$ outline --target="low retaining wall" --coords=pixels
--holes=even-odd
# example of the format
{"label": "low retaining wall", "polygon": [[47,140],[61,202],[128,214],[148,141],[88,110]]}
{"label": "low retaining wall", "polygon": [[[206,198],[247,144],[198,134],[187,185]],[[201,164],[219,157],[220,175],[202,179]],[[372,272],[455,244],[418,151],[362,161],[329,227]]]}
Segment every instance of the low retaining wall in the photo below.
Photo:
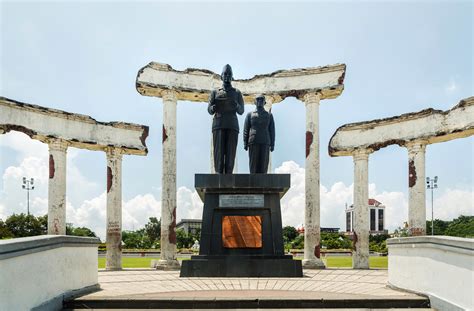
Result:
{"label": "low retaining wall", "polygon": [[46,235],[8,240],[0,240],[0,310],[61,310],[64,295],[73,295],[85,290],[92,290],[98,288],[98,265],[97,248],[100,241],[96,238],[77,237],[69,236]]}
{"label": "low retaining wall", "polygon": [[387,240],[387,245],[389,250],[388,265],[389,284],[395,287],[418,293],[430,296],[431,306],[440,310],[470,310],[474,308],[473,288],[474,272],[474,239],[459,238],[443,236],[418,236],[420,237],[394,238]]}

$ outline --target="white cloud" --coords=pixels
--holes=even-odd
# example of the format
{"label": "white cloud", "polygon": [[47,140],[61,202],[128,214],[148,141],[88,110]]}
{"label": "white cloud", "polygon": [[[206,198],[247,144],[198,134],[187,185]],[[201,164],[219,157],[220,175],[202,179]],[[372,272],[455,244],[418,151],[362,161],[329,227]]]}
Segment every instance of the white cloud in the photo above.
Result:
{"label": "white cloud", "polygon": [[123,228],[126,230],[138,229],[144,226],[148,221],[150,217],[157,217],[159,220],[161,216],[161,202],[156,199],[153,194],[138,195],[130,200],[122,203],[123,209]]}
{"label": "white cloud", "polygon": [[[80,227],[84,226],[89,228],[93,231],[105,242],[106,224],[106,193],[104,192],[98,196],[89,200],[85,200],[80,206],[76,207],[67,201],[66,218],[67,223],[72,223],[76,227]],[[150,217],[161,218],[161,203],[151,194],[138,195],[127,201],[122,201],[122,226],[123,230],[136,230],[142,228],[148,221]]]}
{"label": "white cloud", "polygon": [[449,94],[450,93],[452,93],[458,90],[459,88],[459,87],[454,78],[451,77],[448,83],[445,87],[445,92]]}
{"label": "white cloud", "polygon": [[[275,173],[284,173],[291,174],[291,187],[283,198],[281,203],[282,207],[282,219],[283,225],[287,225],[298,226],[304,223],[305,197],[305,169],[301,167],[296,163],[292,161],[286,161],[279,167],[275,169]],[[321,223],[321,227],[338,227],[342,230],[344,226],[345,215],[344,217],[345,202],[350,204],[352,200],[352,186],[347,186],[341,182],[337,182],[329,189],[322,185],[320,187]]]}
{"label": "white cloud", "polygon": [[[434,219],[451,220],[456,218],[460,215],[474,215],[474,192],[470,191],[453,189],[447,189],[442,195],[434,200],[433,208],[434,212]],[[430,196],[428,200],[428,192],[427,195],[427,203],[426,205],[427,209],[426,213],[428,219],[431,219],[431,205]]]}
{"label": "white cloud", "polygon": [[48,146],[40,141],[32,139],[25,134],[20,132],[12,131],[7,133],[0,136],[0,148],[6,147],[14,150],[17,154],[17,158],[21,160],[26,157],[31,156],[42,157],[46,158],[48,154]]}
{"label": "white cloud", "polygon": [[186,187],[180,187],[177,192],[177,221],[184,219],[201,219],[203,210],[203,204],[196,191],[191,190]]}
{"label": "white cloud", "polygon": [[[26,193],[21,188],[21,180],[23,176],[35,177],[37,187],[31,194],[30,211],[37,216],[47,214],[47,203],[48,171],[46,157],[38,157],[30,156],[23,159],[19,166],[8,166],[3,173],[3,188],[0,192],[0,218],[5,218],[13,213],[26,212]],[[305,169],[292,161],[287,161],[275,169],[275,173],[284,173],[291,174],[291,187],[282,200],[282,216],[283,224],[297,226],[304,223],[305,189]],[[344,211],[346,203],[352,204],[353,185],[346,185],[342,182],[337,182],[329,188],[322,184],[320,189],[321,207],[321,227],[339,227],[341,231],[345,229],[345,216]],[[103,241],[105,237],[106,215],[106,193],[104,192],[96,197],[85,199],[79,204],[73,205],[68,198],[67,205],[67,222],[72,223],[76,226],[85,226],[91,228]],[[149,217],[161,218],[161,202],[151,193],[137,195],[131,199],[122,202],[123,230],[136,230],[143,227],[148,221]],[[473,215],[473,192],[464,190],[448,189],[435,200],[435,218],[450,220],[461,215]],[[386,226],[391,231],[405,222],[408,214],[408,200],[405,193],[392,191],[378,191],[375,184],[369,184],[369,196],[383,203],[386,207]],[[177,221],[184,218],[202,218],[203,204],[196,191],[185,187],[180,187],[177,191]],[[77,174],[73,174],[71,182],[93,183],[81,175],[78,169]],[[431,215],[431,203],[427,201],[427,216]],[[68,166],[68,172],[75,169],[73,160]]]}
{"label": "white cloud", "polygon": [[0,219],[2,219],[2,220],[8,217],[8,214],[6,213],[6,209],[4,205],[0,203]]}
{"label": "white cloud", "polygon": [[373,185],[374,187],[372,191],[369,190],[369,196],[375,199],[380,202],[386,206],[385,213],[386,228],[390,231],[392,231],[398,227],[402,227],[404,223],[408,218],[408,198],[404,193],[392,191],[393,192],[384,191],[377,193],[375,185]]}
{"label": "white cloud", "polygon": [[[304,216],[305,194],[304,196],[305,169],[298,166],[298,164],[292,161],[286,161],[279,167],[275,169],[275,173],[287,173],[291,174],[291,187],[282,200],[282,220],[284,225],[298,226],[304,222]],[[337,182],[329,189],[321,184],[320,194],[321,214],[321,227],[338,227],[343,231],[345,228],[345,203],[352,204],[353,200],[353,184],[348,186],[341,182]],[[378,191],[375,184],[369,184],[369,197],[377,200],[383,203],[386,207],[386,227],[390,231],[402,225],[408,219],[408,198],[406,194],[402,192],[392,191]],[[474,192],[468,191],[447,189],[442,196],[435,200],[435,218],[450,220],[461,215],[474,215],[474,209],[473,204]],[[427,219],[431,213],[431,205],[427,202]]]}
{"label": "white cloud", "polygon": [[47,198],[48,186],[47,174],[48,170],[46,158],[31,157],[31,156],[24,159],[19,166],[11,166],[6,168],[2,175],[3,187],[0,192],[0,204],[4,206],[2,214],[10,215],[14,213],[26,213],[27,211],[26,201],[27,197],[26,191],[22,187],[22,180],[23,176],[30,178],[34,178],[34,183],[35,189],[30,192],[30,213],[37,215],[42,215],[47,207],[47,200],[45,203],[44,199]]}
{"label": "white cloud", "polygon": [[80,206],[76,208],[68,201],[66,205],[66,223],[72,223],[76,227],[80,227],[84,226],[89,228],[102,238],[100,239],[104,240],[105,234],[105,230],[106,222],[105,224],[106,214],[106,197],[105,192],[100,195],[90,200],[85,200]]}

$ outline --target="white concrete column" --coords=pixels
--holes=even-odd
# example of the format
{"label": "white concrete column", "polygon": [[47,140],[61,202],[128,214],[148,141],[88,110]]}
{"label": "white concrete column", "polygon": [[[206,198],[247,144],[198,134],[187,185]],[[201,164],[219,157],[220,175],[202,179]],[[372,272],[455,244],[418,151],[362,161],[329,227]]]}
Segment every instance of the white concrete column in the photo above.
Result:
{"label": "white concrete column", "polygon": [[315,269],[326,268],[323,262],[320,258],[320,177],[319,150],[319,107],[320,95],[316,93],[309,93],[304,96],[304,101],[306,108],[306,151],[305,174],[305,199],[304,252],[303,267],[307,269]]}
{"label": "white concrete column", "polygon": [[177,100],[176,91],[168,90],[162,93],[163,105],[162,149],[162,196],[161,219],[161,257],[156,266],[157,269],[166,270],[179,269],[180,267],[176,257],[176,210],[177,206],[176,191],[176,172],[177,168],[176,155],[177,107]]}
{"label": "white concrete column", "polygon": [[[274,100],[274,98],[270,96],[269,96],[265,98],[266,103],[264,107],[267,110],[265,111],[271,112]],[[268,166],[267,173],[272,173],[272,152],[270,152],[269,157],[269,161]]]}
{"label": "white concrete column", "polygon": [[121,244],[122,240],[122,162],[122,154],[120,149],[111,147],[106,150],[107,164],[107,188],[106,231],[106,245],[107,249],[106,254],[106,270],[118,270],[122,269],[122,248]]}
{"label": "white concrete column", "polygon": [[55,235],[66,235],[66,170],[67,164],[66,160],[67,156],[67,149],[68,145],[66,141],[59,139],[48,139],[49,151],[49,172],[48,195],[48,234]]}
{"label": "white concrete column", "polygon": [[425,168],[425,159],[426,141],[417,141],[406,144],[408,151],[408,172],[409,194],[408,219],[408,225],[410,234],[414,236],[425,235],[426,233],[426,211]]}
{"label": "white concrete column", "polygon": [[367,150],[358,150],[353,154],[354,166],[354,195],[354,217],[353,246],[354,250],[353,255],[353,269],[369,269],[369,240],[370,216],[368,202],[368,159],[371,151]]}
{"label": "white concrete column", "polygon": [[211,174],[215,174],[216,173],[214,165],[214,149],[213,138],[213,134],[211,130],[210,150],[210,172]]}
{"label": "white concrete column", "polygon": [[[235,153],[235,157],[234,164],[233,172],[231,173],[235,174],[238,174],[238,159],[239,145],[237,145],[237,149]],[[240,139],[240,136],[239,137]]]}

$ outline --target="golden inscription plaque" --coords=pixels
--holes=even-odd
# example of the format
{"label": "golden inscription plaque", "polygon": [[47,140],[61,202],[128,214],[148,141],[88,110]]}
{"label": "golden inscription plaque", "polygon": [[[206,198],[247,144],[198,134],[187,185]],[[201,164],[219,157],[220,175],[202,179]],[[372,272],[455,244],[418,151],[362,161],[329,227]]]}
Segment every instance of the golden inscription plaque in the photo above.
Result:
{"label": "golden inscription plaque", "polygon": [[222,219],[222,239],[224,248],[262,248],[262,221],[261,216],[224,216]]}

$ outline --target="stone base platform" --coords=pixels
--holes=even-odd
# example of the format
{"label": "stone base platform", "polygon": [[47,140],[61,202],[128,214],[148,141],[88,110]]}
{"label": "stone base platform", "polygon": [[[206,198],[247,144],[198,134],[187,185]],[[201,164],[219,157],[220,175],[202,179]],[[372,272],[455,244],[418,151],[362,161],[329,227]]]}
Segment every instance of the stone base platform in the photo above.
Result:
{"label": "stone base platform", "polygon": [[303,277],[301,260],[293,260],[292,255],[274,256],[212,256],[199,255],[191,257],[191,260],[184,260],[182,264],[180,276],[184,277]]}
{"label": "stone base platform", "polygon": [[284,250],[280,201],[291,185],[289,174],[195,174],[195,186],[197,191],[204,203],[199,255],[193,256],[188,260],[182,262],[180,277],[303,277],[301,261],[293,259],[291,255],[285,255]]}
{"label": "stone base platform", "polygon": [[152,309],[242,309],[319,308],[324,309],[339,308],[353,310],[404,308],[430,308],[430,300],[426,297],[392,289],[387,286],[387,270],[362,270],[342,269],[304,270],[304,276],[300,278],[251,278],[247,277],[215,278],[187,278],[179,277],[179,271],[159,271],[152,269],[132,270],[126,269],[122,271],[99,271],[100,291],[65,301],[64,309]]}

